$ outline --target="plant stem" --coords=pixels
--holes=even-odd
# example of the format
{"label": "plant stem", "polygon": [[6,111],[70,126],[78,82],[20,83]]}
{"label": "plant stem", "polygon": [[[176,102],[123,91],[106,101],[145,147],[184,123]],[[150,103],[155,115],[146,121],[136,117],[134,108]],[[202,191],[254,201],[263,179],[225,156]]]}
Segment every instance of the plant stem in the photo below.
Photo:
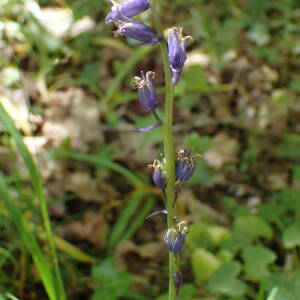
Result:
{"label": "plant stem", "polygon": [[[160,21],[155,1],[152,1],[152,6],[151,4],[154,19],[158,33],[164,40],[160,43],[160,49],[163,62],[165,77],[165,109],[163,131],[163,136],[164,152],[166,163],[166,171],[167,185],[166,192],[167,208],[168,212],[167,217],[167,222],[168,228],[174,227],[174,213],[173,202],[175,198],[175,192],[174,188],[175,178],[175,160],[173,138],[173,132],[172,128],[173,124],[174,89],[172,82],[172,74],[169,65],[167,48],[163,30]],[[174,283],[173,280],[173,274],[177,268],[178,261],[172,252],[169,252],[169,300],[174,300],[176,296]]]}

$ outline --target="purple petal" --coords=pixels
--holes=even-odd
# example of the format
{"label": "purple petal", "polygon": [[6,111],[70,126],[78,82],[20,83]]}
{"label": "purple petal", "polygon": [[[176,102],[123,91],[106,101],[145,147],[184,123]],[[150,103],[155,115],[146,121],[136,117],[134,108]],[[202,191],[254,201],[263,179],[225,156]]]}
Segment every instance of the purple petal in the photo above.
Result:
{"label": "purple petal", "polygon": [[162,122],[158,122],[158,123],[145,127],[137,129],[131,130],[133,132],[147,132],[156,128],[162,125]]}
{"label": "purple petal", "polygon": [[146,10],[150,7],[150,1],[148,0],[130,0],[120,3],[113,1],[113,5],[110,12],[109,13],[106,18],[106,23],[114,22],[117,23],[120,21],[124,21],[124,17],[126,18],[130,18],[135,16]]}
{"label": "purple petal", "polygon": [[119,26],[118,31],[119,34],[136,40],[141,42],[141,45],[147,46],[149,45],[153,45],[160,41],[161,40],[152,29],[152,28],[140,22],[133,20],[129,19],[131,20],[126,22]]}
{"label": "purple petal", "polygon": [[180,78],[180,76],[182,72],[184,64],[187,58],[186,54],[185,43],[185,38],[183,38],[182,33],[182,29],[180,28],[175,27],[168,30],[168,37],[167,41],[168,45],[168,55],[170,67],[172,70],[173,75],[172,82],[175,86],[177,84]]}
{"label": "purple petal", "polygon": [[167,209],[163,209],[163,210],[156,211],[147,216],[146,220],[147,219],[148,219],[154,216],[161,214],[167,214],[168,213]]}

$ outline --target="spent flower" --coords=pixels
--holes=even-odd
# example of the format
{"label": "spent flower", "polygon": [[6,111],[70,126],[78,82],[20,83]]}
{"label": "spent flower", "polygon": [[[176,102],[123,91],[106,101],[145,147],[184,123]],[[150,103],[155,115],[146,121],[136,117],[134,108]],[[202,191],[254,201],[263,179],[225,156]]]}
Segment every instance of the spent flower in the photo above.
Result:
{"label": "spent flower", "polygon": [[177,162],[176,174],[177,182],[182,182],[186,181],[190,178],[191,178],[196,168],[196,159],[197,155],[192,153],[192,151],[188,150],[179,150],[177,154],[178,164]]}
{"label": "spent flower", "polygon": [[173,253],[179,253],[182,249],[184,245],[185,241],[185,236],[188,231],[187,225],[185,221],[181,221],[181,222],[177,224],[176,228],[169,228],[166,233],[164,237],[164,240],[168,250],[169,251]]}

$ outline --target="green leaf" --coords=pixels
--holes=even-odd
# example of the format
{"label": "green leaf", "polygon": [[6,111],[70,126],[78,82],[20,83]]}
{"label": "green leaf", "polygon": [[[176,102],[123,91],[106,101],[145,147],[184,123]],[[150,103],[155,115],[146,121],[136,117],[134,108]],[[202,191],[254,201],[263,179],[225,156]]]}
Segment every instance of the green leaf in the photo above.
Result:
{"label": "green leaf", "polygon": [[298,222],[297,222],[288,227],[283,231],[282,240],[283,244],[285,248],[290,249],[300,245],[300,223]]}
{"label": "green leaf", "polygon": [[197,282],[201,283],[207,281],[221,265],[221,261],[212,253],[202,248],[203,249],[198,249],[192,253],[192,264],[193,272]]}
{"label": "green leaf", "polygon": [[234,229],[236,232],[240,232],[246,235],[247,235],[253,239],[260,237],[265,237],[263,238],[271,239],[273,235],[273,231],[269,224],[264,221],[265,220],[258,216],[241,216],[236,219],[234,223]]}
{"label": "green leaf", "polygon": [[274,287],[270,293],[267,299],[268,300],[275,300],[275,297],[278,291],[278,287]]}
{"label": "green leaf", "polygon": [[91,299],[94,300],[114,300],[126,294],[128,290],[130,285],[133,281],[133,276],[128,273],[119,271],[116,268],[114,262],[112,258],[108,258],[99,265],[92,268],[92,276],[97,284],[99,285],[99,289],[96,290]]}
{"label": "green leaf", "polygon": [[268,266],[271,262],[275,261],[276,257],[276,254],[267,248],[262,246],[249,246],[244,249],[243,250],[242,255],[244,262],[245,260],[244,268],[247,278],[252,281],[256,282],[269,275]]}
{"label": "green leaf", "polygon": [[259,46],[263,46],[270,42],[270,36],[268,32],[268,29],[266,25],[262,23],[257,23],[259,24],[255,24],[247,34],[247,36],[250,40],[254,42]]}
{"label": "green leaf", "polygon": [[211,170],[206,162],[207,161],[200,161],[197,165],[196,169],[192,177],[187,181],[187,185],[192,186],[200,186],[198,185],[204,186],[208,186],[212,184],[212,177]]}
{"label": "green leaf", "polygon": [[205,91],[210,88],[207,82],[205,71],[198,65],[191,65],[185,73],[183,74],[182,79],[179,83],[180,85],[182,84],[185,88],[183,89],[184,91],[197,92]]}
{"label": "green leaf", "polygon": [[218,293],[229,296],[241,296],[245,294],[247,287],[245,283],[237,278],[241,270],[241,263],[234,261],[225,264],[212,276],[208,283],[208,288],[211,292]]}
{"label": "green leaf", "polygon": [[[191,300],[197,300],[192,296],[194,296],[197,290],[195,286],[191,284],[183,284],[180,289],[179,296],[178,294],[178,299]],[[160,295],[160,296],[155,299],[157,300],[168,300],[168,293],[164,293],[166,294]]]}
{"label": "green leaf", "polygon": [[293,212],[298,211],[300,211],[300,192],[297,190],[289,188],[290,189],[286,189],[280,192],[279,196],[278,194],[279,199],[284,206],[285,209]]}
{"label": "green leaf", "polygon": [[283,141],[280,146],[278,152],[278,156],[284,158],[291,159],[295,159],[300,158],[300,136],[297,134],[286,134],[283,139]]}
{"label": "green leaf", "polygon": [[297,300],[299,299],[300,289],[300,273],[298,270],[287,273],[274,273],[268,277],[263,280],[262,283],[264,289],[270,292],[273,288],[277,287],[278,289],[276,295],[275,295],[273,300]]}
{"label": "green leaf", "polygon": [[78,83],[81,84],[89,86],[97,86],[100,80],[100,70],[99,72],[100,66],[100,62],[98,61],[94,61],[85,64],[82,71],[80,72],[79,77],[77,80]]}
{"label": "green leaf", "polygon": [[197,132],[193,132],[189,134],[186,139],[186,143],[187,147],[191,148],[194,152],[196,152],[200,154],[202,154],[211,148],[212,148],[213,144],[211,137],[210,137],[206,135],[200,136]]}

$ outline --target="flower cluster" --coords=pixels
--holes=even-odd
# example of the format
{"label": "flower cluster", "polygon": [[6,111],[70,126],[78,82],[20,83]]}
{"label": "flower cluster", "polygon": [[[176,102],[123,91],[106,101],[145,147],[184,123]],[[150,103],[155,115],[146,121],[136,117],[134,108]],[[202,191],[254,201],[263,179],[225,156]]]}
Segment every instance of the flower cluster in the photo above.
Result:
{"label": "flower cluster", "polygon": [[120,4],[112,0],[113,5],[110,12],[106,18],[106,23],[113,22],[117,27],[116,35],[125,36],[134,39],[141,42],[141,45],[150,46],[155,44],[161,41],[161,37],[158,36],[151,27],[148,26],[141,22],[131,19],[146,10],[150,7],[150,0],[129,0]]}
{"label": "flower cluster", "polygon": [[[150,8],[151,4],[150,0],[127,0],[120,3],[111,0],[112,4],[111,10],[106,17],[106,23],[112,23],[117,27],[116,36],[125,36],[140,42],[140,45],[147,46],[152,46],[158,43],[165,43],[168,50],[168,55],[169,65],[172,72],[172,84],[175,85],[179,82],[187,56],[186,53],[186,41],[192,38],[189,36],[183,37],[183,31],[181,27],[173,27],[168,30],[168,34],[166,39],[162,36],[160,36],[149,26],[133,18]],[[140,76],[135,76],[132,81],[132,86],[138,90],[139,101],[143,110],[148,113],[152,113],[157,122],[155,124],[142,128],[133,130],[143,132],[148,131],[160,126],[162,122],[155,110],[159,104],[157,94],[152,80],[156,74],[152,71],[142,72]],[[177,155],[176,168],[176,196],[173,200],[173,205],[175,204],[178,192],[178,186],[192,177],[196,167],[196,156],[190,150],[180,150]],[[187,224],[185,221],[177,222],[175,217],[174,219],[173,226],[168,229],[164,237],[165,244],[168,250],[173,253],[180,253],[184,245],[186,233],[188,232]],[[154,160],[153,164],[149,166],[153,170],[152,177],[154,183],[158,188],[162,190],[164,195],[167,187],[166,172],[166,162],[164,156],[162,160]],[[173,275],[173,280],[177,295],[182,282],[182,274],[177,270]],[[168,214],[167,208],[148,215],[148,218],[161,213]]]}

